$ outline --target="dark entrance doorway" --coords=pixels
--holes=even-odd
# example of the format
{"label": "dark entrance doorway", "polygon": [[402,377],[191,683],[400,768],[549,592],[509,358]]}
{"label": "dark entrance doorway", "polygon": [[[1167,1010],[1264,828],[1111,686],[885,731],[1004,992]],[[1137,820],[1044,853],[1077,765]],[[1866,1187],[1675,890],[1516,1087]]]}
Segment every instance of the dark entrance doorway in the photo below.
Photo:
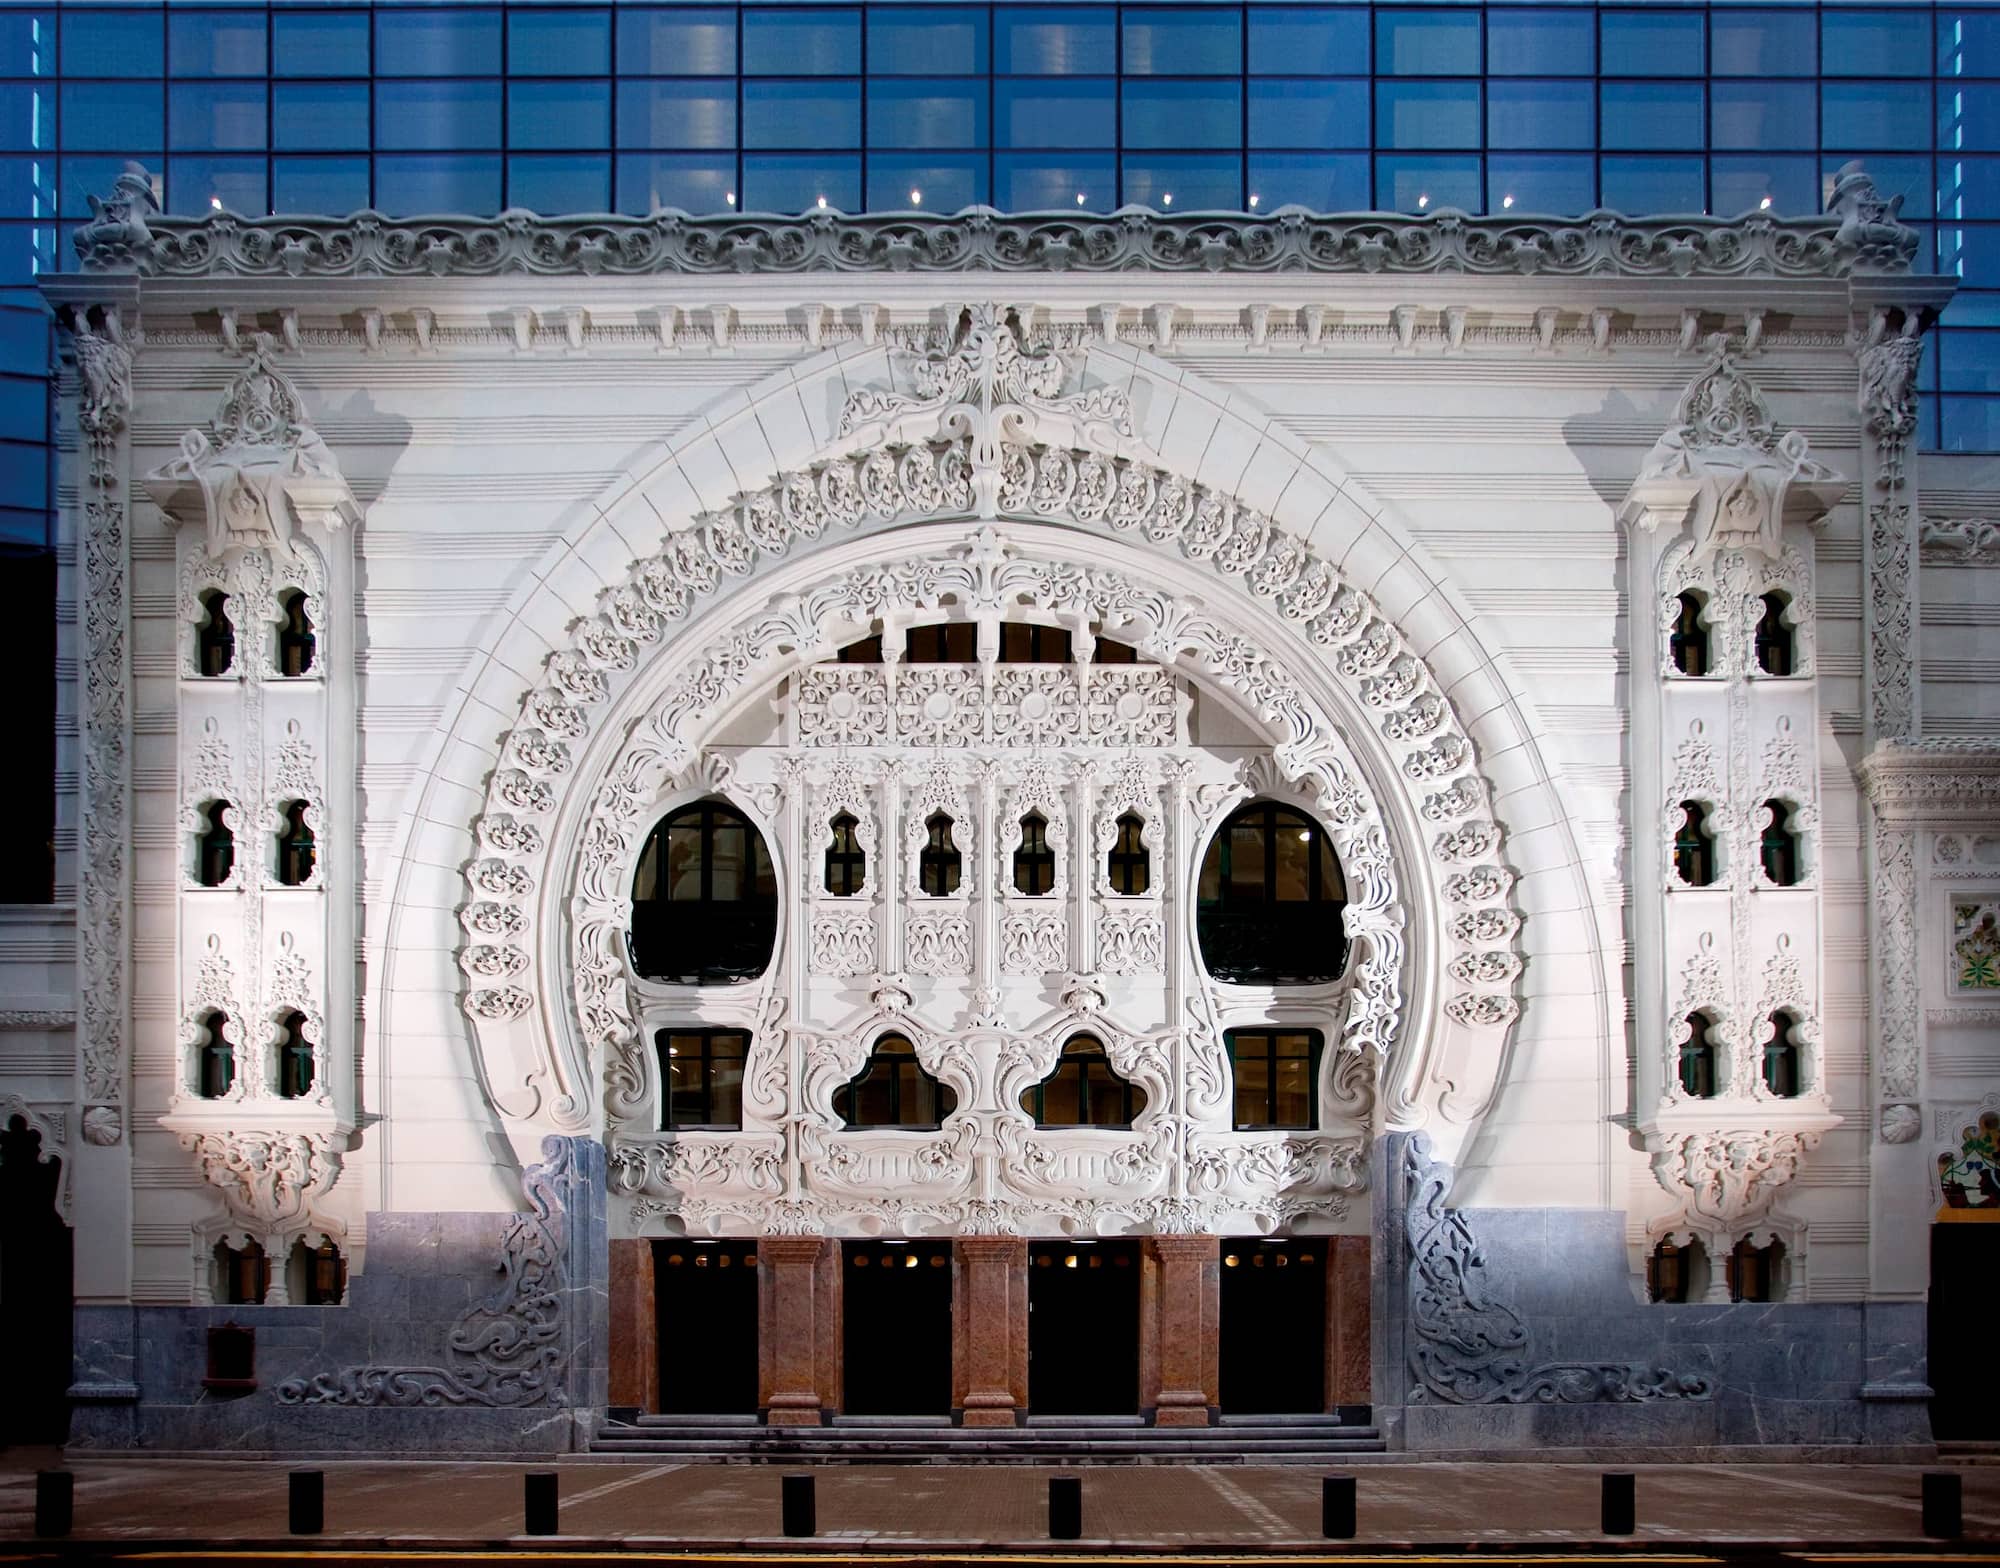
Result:
{"label": "dark entrance doorway", "polygon": [[1029,1405],[1033,1415],[1132,1415],[1138,1412],[1139,1243],[1127,1241],[1032,1243],[1029,1262]]}
{"label": "dark entrance doorway", "polygon": [[9,1444],[60,1444],[67,1439],[69,1415],[67,1391],[71,1381],[73,1308],[72,1232],[62,1219],[57,1205],[62,1169],[60,1158],[42,1153],[42,1135],[16,1114],[0,1132],[0,1337],[29,1353],[17,1357],[13,1371],[19,1382],[0,1422],[0,1441]]}
{"label": "dark entrance doorway", "polygon": [[945,1415],[951,1404],[952,1277],[949,1242],[844,1241],[842,1247],[844,1369],[842,1412],[865,1415]]}
{"label": "dark entrance doorway", "polygon": [[1325,1411],[1327,1247],[1324,1239],[1265,1240],[1224,1238],[1221,1244],[1219,1372],[1221,1409],[1227,1413],[1291,1413]]}
{"label": "dark entrance doorway", "polygon": [[654,1243],[655,1285],[662,1412],[673,1414],[752,1414],[758,1409],[758,1267],[755,1241],[672,1241]]}
{"label": "dark entrance doorway", "polygon": [[1934,1393],[1931,1410],[1934,1437],[1942,1442],[2000,1439],[2000,1405],[1992,1399],[1992,1370],[1995,1347],[1993,1303],[2000,1274],[2000,1220],[1958,1223],[1938,1222],[1931,1226],[1931,1269],[1928,1305],[1928,1379]]}

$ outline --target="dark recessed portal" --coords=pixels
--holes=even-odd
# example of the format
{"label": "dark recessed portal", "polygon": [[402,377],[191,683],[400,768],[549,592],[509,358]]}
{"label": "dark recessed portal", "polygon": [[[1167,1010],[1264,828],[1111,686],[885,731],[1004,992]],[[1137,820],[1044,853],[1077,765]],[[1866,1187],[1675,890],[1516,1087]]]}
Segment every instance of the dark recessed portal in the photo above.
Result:
{"label": "dark recessed portal", "polygon": [[1221,1409],[1229,1413],[1287,1413],[1325,1411],[1326,1295],[1326,1248],[1324,1238],[1282,1241],[1224,1238],[1221,1244],[1219,1376]]}
{"label": "dark recessed portal", "polygon": [[1139,1245],[1128,1241],[1101,1241],[1093,1243],[1034,1243],[1029,1250],[1029,1402],[1032,1415],[1132,1415],[1138,1411]]}
{"label": "dark recessed portal", "polygon": [[[2000,1279],[2000,1222],[1936,1223],[1931,1228],[1931,1268],[1928,1317],[1928,1376],[1934,1394],[1930,1406],[1934,1436],[1941,1441],[1990,1441],[2000,1437],[2000,1409],[1992,1398],[1993,1335],[1991,1306],[1995,1281]],[[1950,1206],[1950,1189],[1946,1213],[1955,1215],[1978,1211]]]}
{"label": "dark recessed portal", "polygon": [[758,1252],[754,1241],[674,1241],[654,1243],[661,1411],[673,1414],[752,1414],[758,1409]]}
{"label": "dark recessed portal", "polygon": [[949,1242],[914,1241],[902,1243],[845,1240],[842,1244],[844,1366],[843,1411],[853,1415],[941,1415],[949,1412],[951,1399],[952,1274]]}

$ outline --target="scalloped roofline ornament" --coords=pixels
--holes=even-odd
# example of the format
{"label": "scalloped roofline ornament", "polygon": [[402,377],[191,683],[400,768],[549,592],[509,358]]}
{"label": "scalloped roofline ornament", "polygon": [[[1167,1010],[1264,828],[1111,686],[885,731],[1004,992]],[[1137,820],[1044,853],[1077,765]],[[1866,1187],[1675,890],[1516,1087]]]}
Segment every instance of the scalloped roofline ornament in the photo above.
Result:
{"label": "scalloped roofline ornament", "polygon": [[1603,209],[1575,217],[1474,216],[1449,208],[1418,216],[1390,213],[1319,214],[1291,205],[1269,213],[1162,213],[1130,205],[1108,215],[1074,212],[1006,214],[983,206],[947,213],[687,214],[543,216],[516,208],[488,218],[459,215],[396,218],[372,211],[334,216],[163,215],[144,167],[132,162],[73,237],[81,273],[156,277],[261,276],[735,275],[825,272],[1074,272],[1408,274],[1830,278],[1910,272],[1919,236],[1899,222],[1900,197],[1885,200],[1858,163],[1839,171],[1826,213],[1809,216],[1662,216],[1630,218]]}

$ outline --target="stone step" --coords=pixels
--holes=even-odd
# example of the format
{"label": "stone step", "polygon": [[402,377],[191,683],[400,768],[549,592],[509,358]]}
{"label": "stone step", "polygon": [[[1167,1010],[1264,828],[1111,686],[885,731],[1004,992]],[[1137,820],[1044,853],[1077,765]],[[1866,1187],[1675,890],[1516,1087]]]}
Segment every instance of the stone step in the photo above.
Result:
{"label": "stone step", "polygon": [[838,1463],[1013,1463],[1028,1464],[1176,1462],[1304,1464],[1337,1462],[1341,1457],[1384,1450],[1379,1430],[1371,1426],[1343,1425],[1324,1416],[1302,1420],[1240,1420],[1227,1427],[1149,1427],[1124,1420],[1076,1419],[1011,1428],[965,1428],[892,1418],[844,1421],[821,1427],[768,1427],[649,1415],[634,1423],[602,1426],[591,1445],[594,1452],[744,1462],[812,1461]]}

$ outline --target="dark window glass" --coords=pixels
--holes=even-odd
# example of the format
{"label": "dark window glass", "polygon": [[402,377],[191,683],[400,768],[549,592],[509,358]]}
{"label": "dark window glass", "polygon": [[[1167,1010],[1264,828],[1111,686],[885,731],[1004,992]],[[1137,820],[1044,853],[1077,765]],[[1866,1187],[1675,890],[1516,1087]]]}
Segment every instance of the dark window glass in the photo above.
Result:
{"label": "dark window glass", "polygon": [[1038,814],[1030,813],[1019,822],[1020,838],[1013,856],[1013,884],[1016,891],[1025,895],[1038,896],[1050,893],[1054,888],[1055,856],[1048,840],[1046,820]]}
{"label": "dark window glass", "polygon": [[324,1240],[306,1255],[307,1268],[304,1304],[308,1306],[324,1306],[337,1305],[343,1300],[346,1275],[346,1264],[337,1247],[331,1240]]}
{"label": "dark window glass", "polygon": [[876,634],[847,644],[838,649],[837,658],[839,663],[878,664],[882,662],[882,634]]}
{"label": "dark window glass", "polygon": [[269,1262],[261,1246],[252,1240],[241,1249],[230,1248],[226,1243],[218,1243],[216,1251],[222,1277],[222,1300],[229,1305],[262,1304],[269,1286]]}
{"label": "dark window glass", "polygon": [[1145,1101],[1132,1084],[1116,1075],[1100,1041],[1089,1035],[1077,1035],[1066,1042],[1052,1074],[1023,1093],[1020,1103],[1040,1127],[1077,1126],[1128,1128]]}
{"label": "dark window glass", "polygon": [[617,10],[617,68],[620,73],[647,75],[732,75],[736,70],[736,18],[731,8],[655,8],[620,5]]}
{"label": "dark window glass", "polygon": [[[1993,84],[1953,82],[1939,97],[1937,138],[1939,148],[1954,151],[1990,151],[2000,147],[2000,87]],[[1836,132],[1843,141],[1849,140],[1843,132]]]}
{"label": "dark window glass", "polygon": [[1596,207],[1593,160],[1587,155],[1543,155],[1495,152],[1488,157],[1488,189],[1485,210],[1492,213],[1575,215]]}
{"label": "dark window glass", "polygon": [[1376,206],[1383,209],[1422,213],[1450,207],[1473,212],[1479,208],[1482,197],[1480,164],[1478,157],[1376,157]]}
{"label": "dark window glass", "polygon": [[230,1024],[227,1015],[218,1011],[206,1013],[200,1021],[206,1036],[199,1047],[196,1068],[198,1093],[202,1098],[217,1099],[227,1095],[234,1082],[235,1068],[232,1046],[225,1033]]}
{"label": "dark window glass", "polygon": [[507,86],[507,129],[511,148],[589,148],[609,145],[610,89],[607,81],[515,81]]}
{"label": "dark window glass", "polygon": [[956,1109],[955,1093],[924,1071],[909,1040],[900,1034],[886,1034],[878,1040],[860,1075],[835,1093],[834,1108],[847,1127],[935,1128]]}
{"label": "dark window glass", "polygon": [[200,215],[219,210],[259,216],[267,211],[266,190],[266,161],[261,157],[239,156],[173,157],[167,162],[167,211],[181,215]]}
{"label": "dark window glass", "polygon": [[1108,855],[1107,874],[1112,891],[1122,895],[1137,895],[1147,893],[1150,883],[1150,856],[1144,840],[1144,822],[1137,814],[1129,811],[1120,815],[1116,822],[1116,837]]}
{"label": "dark window glass", "polygon": [[1852,145],[1873,148],[1929,148],[1931,133],[1932,98],[1929,83],[1875,81],[1867,82],[1830,82],[1820,85],[1823,132]]}
{"label": "dark window glass", "polygon": [[747,75],[852,75],[861,71],[861,23],[859,10],[802,9],[794,10],[745,8],[742,14],[743,71]]}
{"label": "dark window glass", "polygon": [[[300,82],[275,84],[273,88],[273,148],[288,150],[367,150],[369,143],[370,87],[365,83]],[[280,210],[300,211],[295,207]]]}
{"label": "dark window glass", "polygon": [[606,211],[611,203],[611,173],[609,156],[604,154],[546,154],[516,155],[508,159],[506,204],[545,213]]}
{"label": "dark window glass", "polygon": [[232,808],[227,801],[217,800],[208,803],[200,812],[202,823],[196,842],[196,870],[198,883],[205,887],[220,887],[227,883],[232,873],[234,852],[233,833],[228,821]]}
{"label": "dark window glass", "polygon": [[1937,65],[1940,76],[2000,76],[2000,12],[1950,6],[1939,18],[1937,24]]}
{"label": "dark window glass", "polygon": [[869,146],[923,149],[986,147],[989,88],[984,79],[973,82],[941,80],[909,81],[873,81],[868,84],[867,119]]}
{"label": "dark window glass", "polygon": [[65,77],[156,77],[161,71],[163,56],[162,14],[158,8],[122,8],[88,9],[68,7],[61,12],[60,67]]}
{"label": "dark window glass", "polygon": [[1278,6],[1249,7],[1247,49],[1248,70],[1253,74],[1284,74],[1305,73],[1365,75],[1369,68],[1369,17],[1365,6]]}
{"label": "dark window glass", "polygon": [[1171,74],[1175,75],[1236,74],[1242,69],[1241,13],[1234,8],[1132,9],[1123,12],[1123,71],[1128,75]]}
{"label": "dark window glass", "polygon": [[275,213],[343,215],[369,206],[369,163],[365,157],[321,157],[317,158],[275,158],[272,163],[272,208]]}
{"label": "dark window glass", "polygon": [[1556,80],[1494,81],[1487,86],[1487,145],[1493,148],[1590,148],[1597,133],[1594,87],[1591,83]]}
{"label": "dark window glass", "polygon": [[375,74],[382,76],[469,76],[498,75],[502,68],[502,36],[498,9],[453,9],[379,10],[375,18]]}
{"label": "dark window glass", "polygon": [[1771,592],[1762,595],[1760,616],[1755,633],[1755,654],[1759,668],[1767,675],[1788,676],[1794,673],[1794,631],[1787,618],[1790,602],[1783,593]]}
{"label": "dark window glass", "polygon": [[1662,1240],[1647,1259],[1647,1283],[1649,1300],[1658,1303],[1684,1304],[1688,1298],[1691,1258],[1695,1249],[1692,1245],[1681,1247],[1668,1240]]}
{"label": "dark window glass", "polygon": [[53,83],[0,83],[0,148],[25,151],[51,150],[55,147],[56,95]]}
{"label": "dark window glass", "polygon": [[1070,6],[1009,6],[996,7],[994,18],[994,68],[999,74],[1054,75],[1109,73],[1117,68],[1116,14],[1112,7]]}
{"label": "dark window glass", "polygon": [[1224,1036],[1231,1056],[1234,1085],[1234,1126],[1240,1130],[1307,1130],[1317,1126],[1317,1079],[1323,1039],[1317,1030],[1231,1030]]}
{"label": "dark window glass", "polygon": [[1115,83],[1108,80],[1045,81],[999,81],[994,82],[994,145],[1004,147],[1078,147],[1109,146],[1115,142]]}
{"label": "dark window glass", "polygon": [[1820,21],[1821,52],[1820,71],[1827,76],[1869,75],[1928,76],[1932,57],[1930,14],[1913,8],[1866,10],[1829,6],[1822,11]]}
{"label": "dark window glass", "polygon": [[201,593],[199,601],[203,614],[196,627],[196,669],[204,677],[219,677],[227,674],[233,664],[234,648],[234,630],[228,606],[229,595],[214,589]]}
{"label": "dark window glass", "polygon": [[272,13],[272,72],[279,76],[365,76],[369,74],[369,18],[365,13],[296,11],[281,6]]}
{"label": "dark window glass", "polygon": [[162,143],[164,109],[162,84],[158,83],[65,82],[60,91],[63,143],[66,150],[125,152],[158,148]]}
{"label": "dark window glass", "polygon": [[1241,210],[1245,202],[1241,190],[1241,159],[1237,153],[1200,155],[1157,154],[1126,159],[1121,166],[1122,201],[1127,204],[1184,211]]}
{"label": "dark window glass", "polygon": [[1023,212],[1059,209],[1105,211],[1114,205],[1115,167],[1110,155],[1087,155],[1031,156],[999,154],[995,155],[995,204],[1004,210]]}
{"label": "dark window glass", "polygon": [[746,1031],[727,1029],[673,1029],[659,1031],[656,1038],[662,1086],[662,1130],[739,1130],[742,1122],[742,1087],[750,1037]]}
{"label": "dark window glass", "polygon": [[602,10],[562,9],[509,12],[507,25],[508,69],[514,75],[602,75],[610,70],[611,47],[610,12]]}
{"label": "dark window glass", "polygon": [[1762,1058],[1762,1078],[1766,1087],[1774,1096],[1786,1098],[1797,1097],[1802,1091],[1799,1049],[1792,1036],[1797,1020],[1788,1012],[1781,1010],[1772,1014],[1768,1021],[1769,1034],[1764,1043]]}
{"label": "dark window glass", "polygon": [[1719,149],[1748,149],[1763,152],[1780,149],[1811,148],[1816,144],[1814,98],[1811,84],[1800,82],[1716,82],[1712,84],[1710,110],[1712,147]]}
{"label": "dark window glass", "polygon": [[1594,22],[1588,9],[1494,8],[1487,14],[1486,69],[1492,75],[1589,75],[1594,68]]}
{"label": "dark window glass", "polygon": [[1604,11],[1600,17],[1600,71],[1607,76],[1700,76],[1705,68],[1704,19],[1702,11],[1661,9]]}
{"label": "dark window glass", "polygon": [[709,800],[682,807],[653,828],[639,860],[633,886],[632,960],[639,973],[650,979],[682,983],[725,983],[756,978],[768,964],[776,932],[777,897],[775,873],[761,834],[744,815],[722,802]]}
{"label": "dark window glass", "polygon": [[1989,331],[1960,331],[1941,335],[1938,351],[1942,388],[1954,392],[2000,392],[2000,335]]}
{"label": "dark window glass", "polygon": [[1701,157],[1623,157],[1605,156],[1600,159],[1600,198],[1605,207],[1632,216],[1656,214],[1696,214],[1706,210],[1705,171]]}
{"label": "dark window glass", "polygon": [[266,147],[266,86],[261,83],[174,83],[169,90],[169,136],[176,151],[259,149]]}
{"label": "dark window glass", "polygon": [[380,81],[375,84],[376,147],[387,150],[449,150],[499,146],[501,139],[501,89],[498,81]]}
{"label": "dark window glass", "polygon": [[1773,799],[1763,802],[1762,813],[1765,819],[1760,838],[1760,858],[1764,874],[1771,883],[1781,887],[1795,886],[1799,880],[1800,862],[1798,837],[1790,826],[1793,811],[1785,801]]}
{"label": "dark window glass", "polygon": [[1940,401],[1940,438],[1942,449],[1949,451],[1978,452],[2000,451],[2000,398],[1946,397]]}
{"label": "dark window glass", "polygon": [[868,162],[867,208],[880,212],[919,208],[950,213],[973,204],[988,204],[987,157],[984,153],[960,155],[871,153]]}
{"label": "dark window glass", "polygon": [[1473,10],[1384,8],[1376,13],[1375,70],[1383,76],[1430,75],[1477,75],[1481,68],[1480,14]]}
{"label": "dark window glass", "polygon": [[1602,119],[1601,144],[1605,149],[1701,149],[1705,139],[1706,89],[1696,82],[1605,82],[1601,88]]}
{"label": "dark window glass", "polygon": [[908,628],[905,646],[905,658],[914,663],[974,663],[977,658],[977,628],[972,622],[950,622]]}
{"label": "dark window glass", "polygon": [[498,211],[501,204],[501,161],[497,155],[406,154],[375,159],[375,205],[389,214],[478,214]]}
{"label": "dark window glass", "polygon": [[858,895],[865,882],[866,854],[857,837],[858,821],[851,813],[841,812],[830,820],[830,840],[825,851],[823,885],[827,893],[844,897]]}
{"label": "dark window glass", "polygon": [[757,149],[859,147],[861,132],[860,84],[856,82],[748,81],[743,83],[743,146]]}
{"label": "dark window glass", "polygon": [[926,896],[942,897],[955,893],[961,885],[962,856],[954,841],[952,818],[942,813],[935,813],[926,820],[926,840],[919,853],[919,887]]}
{"label": "dark window glass", "polygon": [[1070,633],[1065,628],[1022,622],[1003,622],[999,628],[998,658],[1000,663],[1069,663],[1074,658]]}
{"label": "dark window glass", "polygon": [[675,81],[631,81],[620,84],[617,96],[618,143],[622,147],[674,149],[733,149],[736,139],[737,95],[734,83]]}
{"label": "dark window glass", "polygon": [[282,824],[278,833],[277,880],[283,886],[301,886],[310,883],[316,858],[315,836],[307,820],[308,807],[305,801],[293,801],[282,807]]}
{"label": "dark window glass", "polygon": [[861,165],[859,157],[834,154],[809,154],[797,156],[754,155],[743,158],[744,190],[740,193],[744,210],[787,213],[797,213],[823,206],[838,211],[859,210]]}
{"label": "dark window glass", "polygon": [[988,68],[987,16],[984,7],[946,6],[877,6],[870,9],[867,26],[867,70],[871,73],[931,76],[984,73]]}
{"label": "dark window glass", "polygon": [[1312,984],[1336,979],[1345,966],[1347,942],[1342,926],[1345,885],[1328,836],[1318,823],[1297,810],[1267,802],[1253,802],[1232,815],[1212,839],[1203,858],[1197,900],[1197,934],[1204,962],[1215,978],[1233,983]]}
{"label": "dark window glass", "polygon": [[1676,875],[1684,885],[1703,888],[1712,884],[1715,877],[1714,850],[1710,827],[1710,812],[1704,804],[1690,800],[1680,803],[1681,821],[1676,830],[1673,847],[1673,862]]}
{"label": "dark window glass", "polygon": [[53,77],[56,67],[55,45],[57,33],[53,7],[35,8],[20,6],[0,11],[0,76]]}
{"label": "dark window glass", "polygon": [[1240,146],[1242,130],[1242,102],[1239,82],[1185,81],[1127,81],[1122,90],[1124,145],[1136,148],[1218,148]]}
{"label": "dark window glass", "polygon": [[1807,215],[1820,210],[1814,161],[1810,157],[1750,156],[1717,156],[1711,160],[1711,212],[1730,216],[1753,210],[1767,210],[1780,214]]}
{"label": "dark window glass", "polygon": [[1813,76],[1816,71],[1816,27],[1812,8],[1784,10],[1746,10],[1718,7],[1711,13],[1710,71],[1713,76]]}
{"label": "dark window glass", "polygon": [[734,155],[694,157],[647,154],[622,154],[617,160],[617,205],[620,212],[643,215],[666,207],[700,214],[733,211],[736,174]]}
{"label": "dark window glass", "polygon": [[1718,1090],[1716,1049],[1709,1037],[1710,1021],[1704,1014],[1697,1012],[1688,1016],[1684,1023],[1685,1037],[1679,1051],[1678,1076],[1681,1091],[1696,1098],[1713,1098]]}
{"label": "dark window glass", "polygon": [[1763,1247],[1757,1247],[1747,1237],[1737,1243],[1728,1260],[1728,1285],[1731,1302],[1766,1302],[1776,1299],[1783,1248],[1775,1239]]}
{"label": "dark window glass", "polygon": [[282,613],[277,640],[277,661],[279,674],[286,677],[301,677],[312,668],[316,647],[316,636],[308,613],[307,596],[299,590],[289,590],[281,595],[280,606]]}
{"label": "dark window glass", "polygon": [[1477,148],[1480,143],[1480,84],[1472,81],[1377,81],[1376,86],[1376,145],[1385,148]]}
{"label": "dark window glass", "polygon": [[1249,83],[1249,134],[1252,147],[1319,148],[1366,148],[1368,144],[1369,83],[1365,80],[1333,80],[1269,78]]}
{"label": "dark window glass", "polygon": [[266,20],[261,10],[195,11],[171,8],[167,14],[169,46],[168,72],[172,78],[212,76],[263,76],[266,69]]}
{"label": "dark window glass", "polygon": [[1372,203],[1369,159],[1365,153],[1323,155],[1275,153],[1255,153],[1248,159],[1248,188],[1246,203],[1251,210],[1268,212],[1283,205],[1300,205],[1317,212],[1344,212],[1366,210]]}
{"label": "dark window glass", "polygon": [[313,1047],[306,1035],[307,1019],[302,1013],[291,1011],[284,1014],[278,1022],[279,1036],[277,1070],[277,1092],[283,1098],[300,1098],[310,1093],[314,1083]]}

